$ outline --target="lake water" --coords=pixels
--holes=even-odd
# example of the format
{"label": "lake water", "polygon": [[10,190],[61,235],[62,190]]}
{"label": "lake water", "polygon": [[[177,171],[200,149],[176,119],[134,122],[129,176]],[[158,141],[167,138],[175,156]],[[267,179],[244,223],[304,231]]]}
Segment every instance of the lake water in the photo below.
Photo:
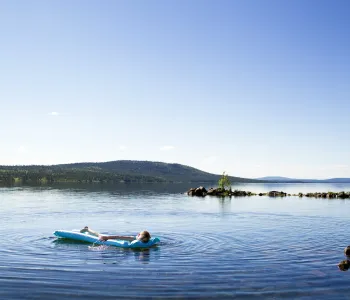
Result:
{"label": "lake water", "polygon": [[[340,272],[336,264],[344,259],[343,250],[350,242],[348,227],[350,223],[350,200],[288,197],[284,198],[252,197],[224,198],[207,197],[203,198],[189,197],[183,193],[190,186],[170,185],[70,186],[59,187],[0,187],[0,237],[0,299],[104,299],[127,298],[248,298],[349,299],[348,290],[350,272]],[[68,230],[81,228],[87,225],[103,233],[118,234],[135,234],[145,228],[162,240],[158,247],[140,251],[69,242],[55,239],[51,233],[58,229]],[[302,192],[350,190],[350,184],[331,185],[321,184],[246,184],[232,187],[257,192],[276,190],[292,193]]]}

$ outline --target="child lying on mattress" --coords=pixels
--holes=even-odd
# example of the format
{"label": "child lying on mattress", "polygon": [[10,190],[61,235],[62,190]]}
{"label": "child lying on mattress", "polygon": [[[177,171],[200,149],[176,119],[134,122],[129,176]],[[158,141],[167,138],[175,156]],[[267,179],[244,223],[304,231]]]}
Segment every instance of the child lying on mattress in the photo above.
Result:
{"label": "child lying on mattress", "polygon": [[151,238],[151,236],[149,232],[147,231],[141,231],[136,237],[134,236],[128,236],[108,235],[102,235],[99,233],[90,229],[88,226],[85,226],[84,228],[79,231],[82,233],[83,233],[87,232],[92,235],[96,236],[102,241],[106,241],[109,239],[114,239],[130,241],[138,240],[144,242],[142,243],[147,243]]}

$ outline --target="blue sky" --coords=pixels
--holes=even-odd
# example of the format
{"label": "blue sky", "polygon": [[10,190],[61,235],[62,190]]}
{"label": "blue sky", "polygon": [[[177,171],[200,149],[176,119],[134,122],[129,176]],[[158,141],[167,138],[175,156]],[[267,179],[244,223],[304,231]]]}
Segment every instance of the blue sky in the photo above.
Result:
{"label": "blue sky", "polygon": [[308,178],[350,177],[350,117],[350,1],[251,1],[16,1],[0,1],[0,131],[2,139],[0,150],[0,164],[51,164],[90,161],[103,161],[125,159],[176,162],[214,173],[225,171],[233,176],[254,177],[273,175]]}

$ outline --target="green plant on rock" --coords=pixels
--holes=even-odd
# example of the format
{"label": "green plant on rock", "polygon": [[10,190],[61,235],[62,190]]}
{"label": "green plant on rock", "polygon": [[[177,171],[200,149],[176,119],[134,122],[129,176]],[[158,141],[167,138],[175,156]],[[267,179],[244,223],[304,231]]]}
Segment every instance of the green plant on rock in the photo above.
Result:
{"label": "green plant on rock", "polygon": [[231,183],[228,176],[224,171],[223,174],[221,178],[219,179],[218,183],[218,187],[223,190],[231,190]]}

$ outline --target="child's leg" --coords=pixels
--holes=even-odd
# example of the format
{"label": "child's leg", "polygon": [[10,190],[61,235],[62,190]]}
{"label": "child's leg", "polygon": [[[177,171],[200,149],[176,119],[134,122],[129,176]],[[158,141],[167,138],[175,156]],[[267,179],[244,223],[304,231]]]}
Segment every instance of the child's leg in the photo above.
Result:
{"label": "child's leg", "polygon": [[82,233],[87,232],[92,235],[99,237],[100,234],[97,232],[92,230],[87,226],[86,226],[81,230],[79,231]]}

